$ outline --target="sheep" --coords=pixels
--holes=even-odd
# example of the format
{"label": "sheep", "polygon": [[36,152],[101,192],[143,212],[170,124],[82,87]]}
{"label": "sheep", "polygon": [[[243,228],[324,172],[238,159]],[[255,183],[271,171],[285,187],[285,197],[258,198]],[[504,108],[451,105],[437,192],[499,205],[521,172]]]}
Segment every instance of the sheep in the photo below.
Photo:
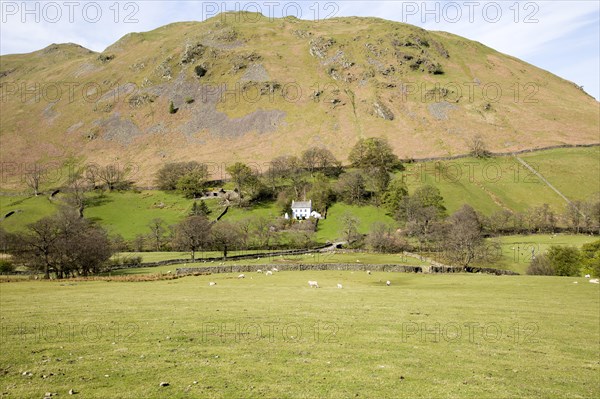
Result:
{"label": "sheep", "polygon": [[209,286],[214,286],[218,283],[215,282],[209,282]]}
{"label": "sheep", "polygon": [[172,274],[172,271],[170,270],[165,273],[169,274]]}
{"label": "sheep", "polygon": [[264,272],[260,269],[259,269],[255,272],[259,273],[263,273]]}
{"label": "sheep", "polygon": [[245,277],[245,275],[244,274],[240,274],[238,277],[238,279],[244,279]]}
{"label": "sheep", "polygon": [[386,286],[390,286],[391,284],[392,283],[388,280],[387,282],[386,280]]}
{"label": "sheep", "polygon": [[343,288],[342,284],[338,283],[337,286],[338,289],[342,289]]}
{"label": "sheep", "polygon": [[272,268],[271,271],[273,272],[277,272],[280,271],[276,268]]}
{"label": "sheep", "polygon": [[319,288],[319,286],[317,282],[318,281],[308,281],[309,287],[314,288],[312,287],[316,288]]}
{"label": "sheep", "polygon": [[585,277],[585,278],[589,279],[591,277],[590,274],[586,274]]}
{"label": "sheep", "polygon": [[367,272],[368,275],[371,275],[371,271],[369,269]]}
{"label": "sheep", "polygon": [[268,271],[264,274],[268,276],[269,276],[273,274],[272,271]]}
{"label": "sheep", "polygon": [[597,279],[590,279],[589,282],[592,283],[596,284],[600,284],[600,279],[596,278]]}

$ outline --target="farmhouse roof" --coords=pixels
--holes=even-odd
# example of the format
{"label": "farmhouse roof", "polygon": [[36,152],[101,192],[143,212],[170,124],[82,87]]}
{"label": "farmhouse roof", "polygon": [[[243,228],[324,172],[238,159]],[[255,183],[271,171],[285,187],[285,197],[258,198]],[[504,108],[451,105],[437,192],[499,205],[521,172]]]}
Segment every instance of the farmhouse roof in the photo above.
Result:
{"label": "farmhouse roof", "polygon": [[292,201],[292,206],[290,206],[294,209],[303,208],[312,208],[312,201],[310,200],[308,201]]}

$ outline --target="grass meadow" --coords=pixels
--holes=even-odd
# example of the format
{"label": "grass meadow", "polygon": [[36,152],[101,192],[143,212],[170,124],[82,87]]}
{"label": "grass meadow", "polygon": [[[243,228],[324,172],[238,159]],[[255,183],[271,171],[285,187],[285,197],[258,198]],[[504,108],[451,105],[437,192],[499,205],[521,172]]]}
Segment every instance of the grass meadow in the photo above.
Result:
{"label": "grass meadow", "polygon": [[[0,284],[2,327],[2,352],[0,356],[0,391],[3,397],[40,398],[48,391],[66,397],[71,388],[84,398],[362,398],[596,398],[600,393],[600,347],[600,287],[581,278],[472,275],[428,275],[326,271],[322,272],[280,272],[270,276],[256,274],[240,280],[229,273],[150,282],[62,281],[31,281]],[[306,280],[317,280],[322,288],[310,289]]]}

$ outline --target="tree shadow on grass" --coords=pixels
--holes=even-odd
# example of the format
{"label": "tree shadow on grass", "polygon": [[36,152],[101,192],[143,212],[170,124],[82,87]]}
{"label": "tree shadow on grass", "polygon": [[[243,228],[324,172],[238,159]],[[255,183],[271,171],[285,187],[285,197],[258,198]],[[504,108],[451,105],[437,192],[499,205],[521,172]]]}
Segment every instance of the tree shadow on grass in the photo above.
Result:
{"label": "tree shadow on grass", "polygon": [[86,207],[90,208],[105,205],[114,201],[113,199],[103,194],[99,194],[85,199],[86,205]]}

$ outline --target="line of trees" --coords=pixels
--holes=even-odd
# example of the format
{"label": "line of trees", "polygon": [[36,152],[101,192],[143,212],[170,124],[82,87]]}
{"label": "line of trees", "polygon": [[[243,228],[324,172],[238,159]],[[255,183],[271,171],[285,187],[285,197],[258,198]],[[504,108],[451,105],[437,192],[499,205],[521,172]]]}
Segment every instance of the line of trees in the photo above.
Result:
{"label": "line of trees", "polygon": [[81,217],[71,209],[63,208],[55,215],[43,218],[31,224],[22,232],[10,234],[3,231],[0,235],[1,244],[5,252],[12,255],[11,263],[18,265],[23,265],[35,273],[42,273],[47,280],[53,275],[57,278],[62,278],[80,275],[85,276],[101,272],[113,253],[113,246],[106,231],[101,227]]}

